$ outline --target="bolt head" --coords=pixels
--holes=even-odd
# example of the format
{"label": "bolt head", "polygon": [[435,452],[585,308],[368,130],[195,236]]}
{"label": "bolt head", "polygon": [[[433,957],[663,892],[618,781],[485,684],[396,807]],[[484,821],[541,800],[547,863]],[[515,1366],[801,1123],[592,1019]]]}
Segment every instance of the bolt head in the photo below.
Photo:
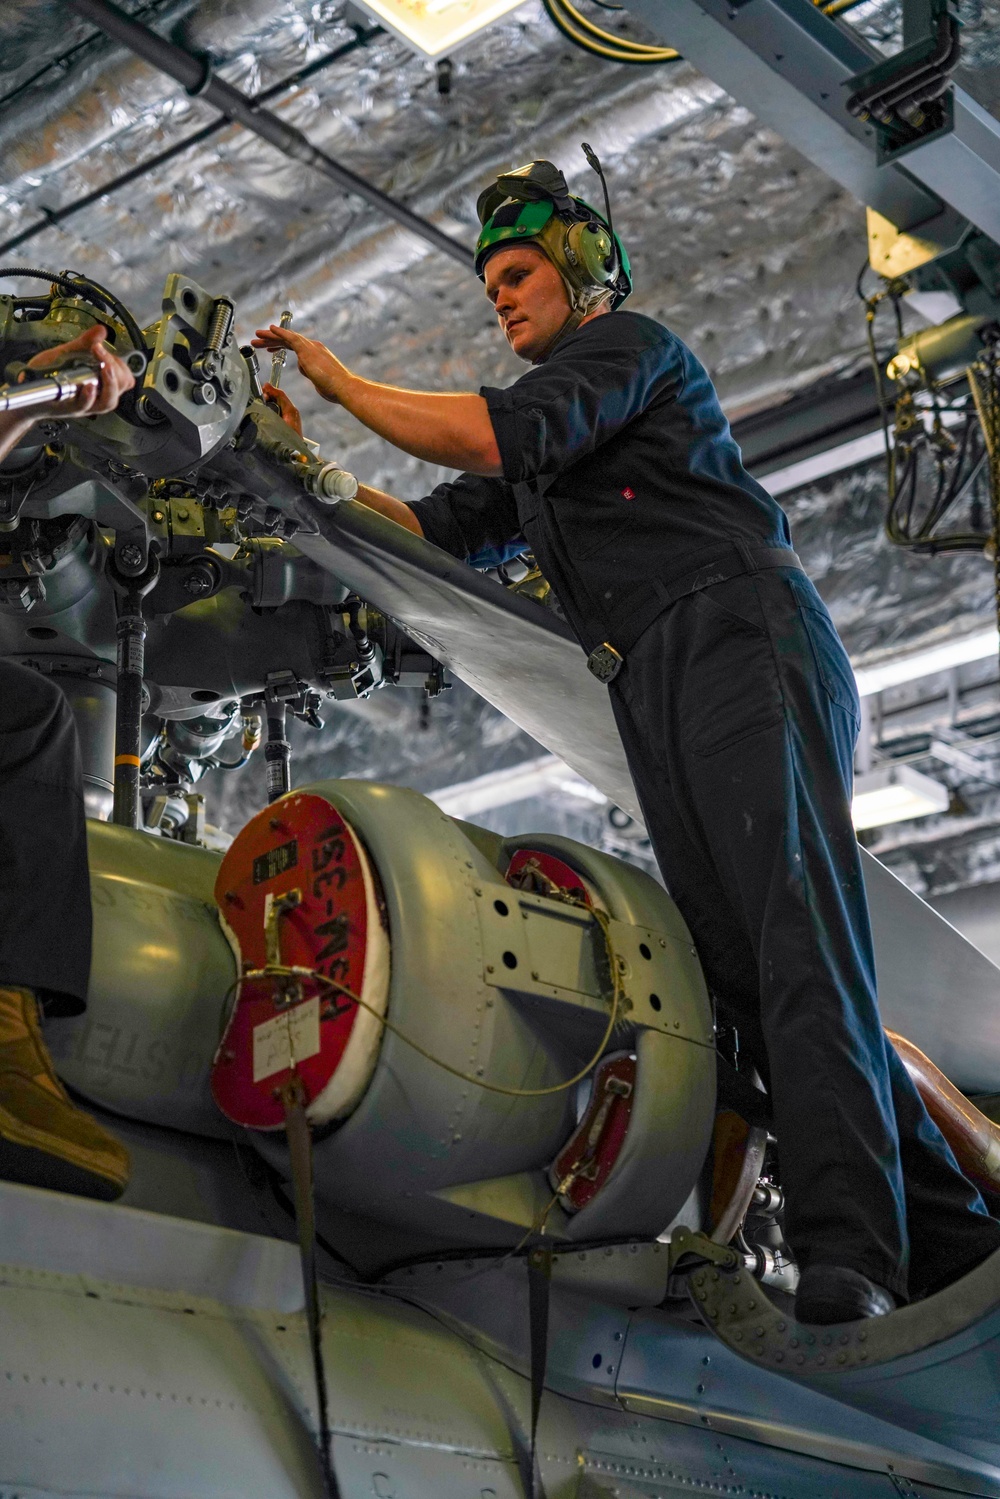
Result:
{"label": "bolt head", "polygon": [[123,566],[130,568],[137,568],[141,566],[142,562],[142,550],[137,544],[127,544],[121,548],[119,555],[120,560]]}

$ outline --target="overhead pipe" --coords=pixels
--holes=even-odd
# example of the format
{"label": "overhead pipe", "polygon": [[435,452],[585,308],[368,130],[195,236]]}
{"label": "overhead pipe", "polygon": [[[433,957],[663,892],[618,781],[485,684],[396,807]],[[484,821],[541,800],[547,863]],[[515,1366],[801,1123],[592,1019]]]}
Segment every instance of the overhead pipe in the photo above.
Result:
{"label": "overhead pipe", "polygon": [[[192,148],[224,130],[230,122],[226,117],[221,117],[191,133],[78,198],[56,209],[40,207],[42,217],[15,235],[0,244],[0,257],[19,247],[50,228],[57,226],[93,204],[138,180]],[[358,31],[353,39],[324,54],[253,96],[253,102],[259,105],[300,84],[348,54],[367,45],[369,41],[382,34],[382,28],[374,26],[365,31]]]}
{"label": "overhead pipe", "polygon": [[899,1034],[886,1030],[886,1038],[894,1046],[933,1120],[951,1147],[961,1169],[975,1184],[993,1194],[1000,1194],[1000,1126],[982,1114],[917,1047]]}
{"label": "overhead pipe", "polygon": [[201,98],[290,158],[315,169],[344,190],[359,197],[465,267],[472,269],[472,255],[468,248],[313,145],[302,132],[215,75],[206,59],[197,57],[135,21],[107,0],[69,0],[69,8],[104,31],[107,35],[182,85],[190,96]]}

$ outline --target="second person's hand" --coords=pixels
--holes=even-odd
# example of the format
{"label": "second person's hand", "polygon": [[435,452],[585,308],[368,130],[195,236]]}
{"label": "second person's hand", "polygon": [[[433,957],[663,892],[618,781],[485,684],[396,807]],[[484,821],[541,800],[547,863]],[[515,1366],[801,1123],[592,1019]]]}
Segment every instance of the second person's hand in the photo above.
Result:
{"label": "second person's hand", "polygon": [[72,418],[104,414],[115,409],[124,393],[135,386],[135,378],[124,361],[106,344],[107,330],[103,325],[95,325],[68,342],[36,355],[28,361],[27,368],[41,372],[56,369],[72,362],[69,356],[76,354],[90,357],[96,363],[98,379],[94,386],[82,387],[73,406],[60,405],[52,409],[63,418]]}
{"label": "second person's hand", "polygon": [[304,437],[300,412],[285,392],[267,382],[263,387],[263,394],[266,400],[277,405],[281,417],[297,434],[300,438]]}

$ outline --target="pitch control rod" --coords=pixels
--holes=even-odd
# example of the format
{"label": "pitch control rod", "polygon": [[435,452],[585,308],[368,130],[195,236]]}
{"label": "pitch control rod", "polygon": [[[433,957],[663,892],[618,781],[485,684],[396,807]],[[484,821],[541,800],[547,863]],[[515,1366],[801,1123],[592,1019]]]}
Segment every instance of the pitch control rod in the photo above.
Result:
{"label": "pitch control rod", "polygon": [[58,370],[20,384],[0,386],[0,412],[13,414],[33,411],[42,406],[69,407],[75,404],[83,391],[95,392],[99,383],[99,372],[90,366],[73,370]]}

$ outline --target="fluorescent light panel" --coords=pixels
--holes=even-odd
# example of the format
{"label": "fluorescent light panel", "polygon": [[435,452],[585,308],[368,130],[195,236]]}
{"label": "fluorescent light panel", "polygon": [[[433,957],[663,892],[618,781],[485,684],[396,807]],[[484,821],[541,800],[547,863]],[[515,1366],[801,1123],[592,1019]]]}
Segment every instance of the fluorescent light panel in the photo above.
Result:
{"label": "fluorescent light panel", "polygon": [[997,656],[1000,651],[1000,637],[995,625],[986,629],[913,652],[896,656],[868,667],[855,667],[855,674],[859,692],[862,697],[968,663]]}
{"label": "fluorescent light panel", "polygon": [[460,818],[469,818],[500,806],[505,806],[557,790],[600,805],[607,803],[607,798],[587,781],[575,773],[558,756],[546,755],[428,793],[429,799],[435,802],[447,815]]}
{"label": "fluorescent light panel", "polygon": [[880,429],[772,472],[761,476],[759,482],[775,497],[871,459],[884,453],[884,438]]}
{"label": "fluorescent light panel", "polygon": [[525,0],[364,0],[364,9],[372,13],[394,34],[424,56],[435,59],[451,53],[478,33],[521,5]]}
{"label": "fluorescent light panel", "polygon": [[948,787],[904,764],[881,767],[856,778],[852,808],[852,818],[855,828],[859,830],[917,818],[947,811],[950,799]]}
{"label": "fluorescent light panel", "polygon": [[[759,475],[759,481],[774,497],[885,454],[884,436],[881,427],[873,431],[769,473]],[[943,426],[949,427],[957,425],[963,418],[959,412],[945,411],[942,415]]]}

